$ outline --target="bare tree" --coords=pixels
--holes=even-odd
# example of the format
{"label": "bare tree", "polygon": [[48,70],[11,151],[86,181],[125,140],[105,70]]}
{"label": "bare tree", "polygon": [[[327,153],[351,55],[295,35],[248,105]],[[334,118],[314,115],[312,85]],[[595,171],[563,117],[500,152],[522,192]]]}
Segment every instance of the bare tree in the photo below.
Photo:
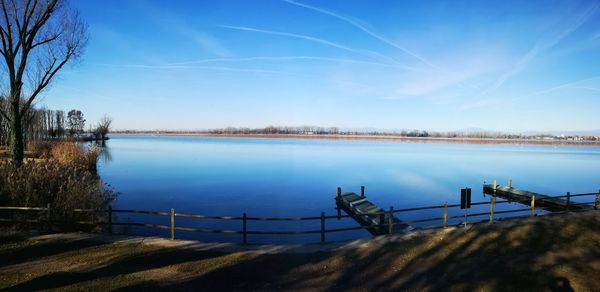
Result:
{"label": "bare tree", "polygon": [[102,142],[106,139],[106,135],[109,133],[111,126],[112,122],[112,118],[109,117],[105,115],[100,120],[95,130],[96,137],[97,139],[101,139]]}
{"label": "bare tree", "polygon": [[32,107],[32,103],[48,86],[62,68],[69,62],[80,58],[87,42],[87,26],[80,18],[78,12],[68,6],[67,0],[0,0],[1,7],[0,24],[0,39],[2,43],[0,53],[4,59],[1,80],[7,97],[8,111],[0,110],[0,114],[10,122],[13,159],[16,165],[20,165],[23,159],[24,149],[24,120],[28,110]]}

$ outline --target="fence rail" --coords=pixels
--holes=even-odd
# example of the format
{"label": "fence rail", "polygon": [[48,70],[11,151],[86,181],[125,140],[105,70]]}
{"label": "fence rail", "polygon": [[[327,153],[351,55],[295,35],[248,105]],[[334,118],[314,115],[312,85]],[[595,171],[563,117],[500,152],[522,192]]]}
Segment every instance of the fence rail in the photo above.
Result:
{"label": "fence rail", "polygon": [[[326,228],[326,221],[353,217],[348,215],[326,215],[322,211],[320,216],[306,217],[248,217],[246,213],[241,216],[220,216],[177,213],[172,208],[169,212],[125,209],[114,209],[110,206],[107,210],[85,209],[73,209],[72,211],[78,213],[106,213],[107,221],[71,221],[66,223],[71,223],[95,225],[107,225],[111,234],[113,226],[131,226],[170,230],[170,239],[175,239],[175,231],[227,234],[242,234],[242,243],[247,244],[247,235],[286,235],[321,234],[321,242],[325,242],[325,234],[329,233],[350,231],[373,228],[373,226],[361,226],[337,228]],[[394,214],[428,210],[443,209],[441,217],[420,218],[398,222],[394,222],[390,220],[381,220],[376,227],[381,228],[388,227],[389,233],[393,233],[393,226],[398,225],[431,222],[437,221],[442,223],[424,227],[424,229],[447,227],[449,219],[465,219],[484,216],[489,216],[489,219],[472,221],[471,224],[485,222],[491,223],[502,220],[545,215],[536,213],[536,202],[559,198],[568,198],[565,205],[565,211],[549,213],[561,213],[570,212],[569,206],[580,205],[590,205],[595,210],[600,209],[600,191],[596,193],[571,194],[539,198],[533,197],[529,200],[497,200],[495,196],[491,197],[490,201],[473,202],[471,206],[484,205],[490,205],[489,211],[462,215],[448,215],[448,208],[458,208],[461,204],[450,204],[423,206],[411,208],[397,209],[392,208],[388,211],[384,211],[361,214],[360,216],[371,216],[376,215],[381,217],[388,215],[390,219]],[[308,230],[248,230],[248,221],[320,221],[320,229]],[[176,226],[176,217],[195,219],[229,220],[242,221],[242,230],[235,230],[200,228]],[[115,213],[140,214],[170,217],[169,225],[139,222],[116,222],[112,220]],[[0,218],[0,222],[25,223],[45,223],[49,225],[57,221],[51,219],[51,207],[49,203],[46,207],[22,207],[0,206],[0,210],[11,211],[38,211],[46,213],[46,220],[18,220],[7,218]],[[495,210],[495,205],[513,202],[526,205],[530,207],[508,210]],[[569,199],[575,197],[584,197],[587,196],[595,196],[594,202],[574,202]],[[530,211],[530,215],[517,215],[498,219],[494,215],[526,212]]]}

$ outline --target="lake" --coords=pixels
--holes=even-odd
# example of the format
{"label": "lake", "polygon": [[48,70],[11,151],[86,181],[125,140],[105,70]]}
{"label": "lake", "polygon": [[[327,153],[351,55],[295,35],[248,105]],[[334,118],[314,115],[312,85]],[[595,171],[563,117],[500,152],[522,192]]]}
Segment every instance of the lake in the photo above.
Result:
{"label": "lake", "polygon": [[[220,216],[241,216],[244,212],[253,217],[288,217],[319,216],[322,211],[329,215],[336,215],[334,198],[337,187],[359,193],[361,184],[366,186],[366,194],[369,199],[383,208],[402,208],[460,202],[460,188],[473,187],[473,202],[488,200],[481,192],[483,182],[497,179],[503,186],[510,177],[515,187],[546,194],[559,195],[569,191],[573,193],[596,192],[600,187],[600,146],[574,146],[463,144],[391,142],[356,140],[290,139],[151,136],[113,135],[107,145],[99,170],[100,176],[120,194],[113,208],[164,211],[174,208],[176,212]],[[285,222],[249,221],[248,230],[296,230],[319,229],[319,221]],[[177,226],[239,230],[242,222],[177,218]],[[319,234],[282,236],[264,235],[251,235],[248,240],[253,243],[274,242],[315,242],[319,240]],[[241,235],[204,234],[178,231],[176,237],[214,241],[240,242]],[[117,214],[115,221],[142,221],[169,225],[169,217],[128,214]],[[327,233],[327,240],[344,240],[369,236],[366,231]],[[402,220],[441,216],[439,209],[398,215]],[[145,228],[129,228],[123,232],[166,236],[167,232]],[[327,228],[357,226],[351,219],[327,220]],[[516,204],[504,204],[503,208],[523,208]],[[461,210],[451,210],[451,215],[462,214]],[[489,206],[479,206],[485,211]]]}

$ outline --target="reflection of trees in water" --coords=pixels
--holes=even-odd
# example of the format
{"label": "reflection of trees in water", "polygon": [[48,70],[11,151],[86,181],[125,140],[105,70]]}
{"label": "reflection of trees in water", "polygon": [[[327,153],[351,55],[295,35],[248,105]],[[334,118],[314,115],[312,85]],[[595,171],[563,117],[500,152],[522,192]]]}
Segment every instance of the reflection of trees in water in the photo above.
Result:
{"label": "reflection of trees in water", "polygon": [[105,164],[111,161],[112,161],[112,156],[109,148],[105,140],[101,140],[103,141],[98,141],[95,143],[99,146],[100,146],[101,151],[100,154],[100,158],[102,161]]}
{"label": "reflection of trees in water", "polygon": [[112,156],[110,150],[106,141],[91,141],[89,142],[84,142],[85,147],[96,146],[100,149],[100,155],[99,159],[105,164],[111,161],[112,161]]}

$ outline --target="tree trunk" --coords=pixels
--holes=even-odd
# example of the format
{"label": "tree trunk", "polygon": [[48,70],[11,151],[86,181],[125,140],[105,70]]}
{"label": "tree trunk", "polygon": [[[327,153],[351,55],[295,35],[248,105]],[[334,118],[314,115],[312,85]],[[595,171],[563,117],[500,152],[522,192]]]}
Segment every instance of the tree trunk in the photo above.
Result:
{"label": "tree trunk", "polygon": [[11,130],[11,144],[13,157],[13,161],[16,167],[20,166],[23,160],[24,156],[24,142],[23,131],[22,118],[19,111],[20,107],[18,103],[13,103],[11,106],[12,115],[11,116],[12,129]]}

